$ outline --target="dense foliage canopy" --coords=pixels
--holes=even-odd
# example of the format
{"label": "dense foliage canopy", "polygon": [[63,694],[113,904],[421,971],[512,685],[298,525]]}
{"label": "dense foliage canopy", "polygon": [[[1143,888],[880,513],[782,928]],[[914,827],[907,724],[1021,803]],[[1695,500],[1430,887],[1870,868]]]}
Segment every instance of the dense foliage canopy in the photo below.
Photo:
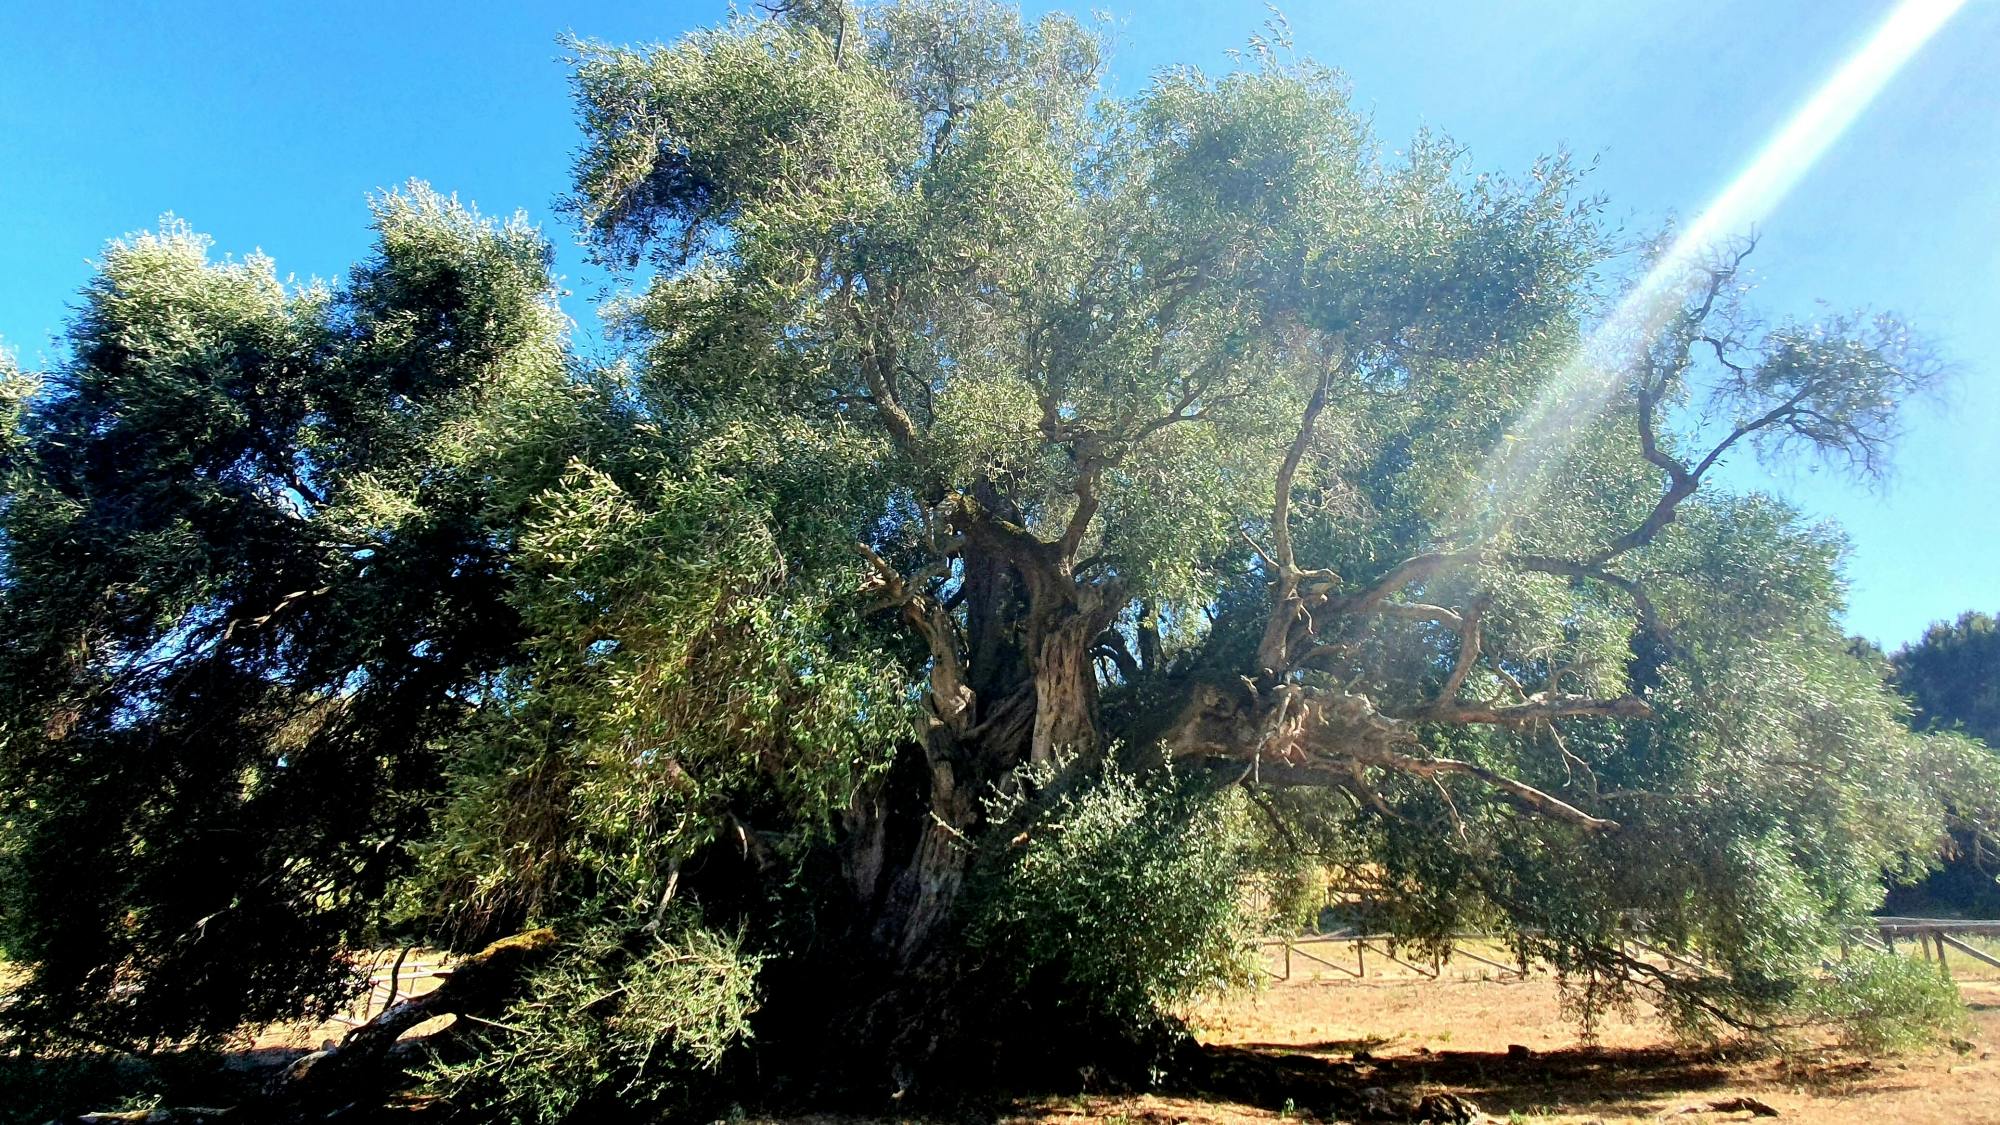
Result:
{"label": "dense foliage canopy", "polygon": [[[645,50],[578,44],[575,219],[628,293],[606,312],[620,358],[600,365],[571,350],[541,235],[415,186],[376,200],[374,252],[337,284],[289,288],[267,260],[222,261],[180,224],[110,245],[53,371],[5,375],[0,523],[0,775],[5,949],[34,973],[7,1019],[38,1036],[123,1040],[215,1034],[339,1000],[354,948],[403,940],[468,945],[549,923],[565,944],[508,1016],[467,1037],[432,1077],[464,1105],[557,1115],[601,1097],[672,1097],[665,1075],[725,1064],[732,1051],[866,1059],[859,1082],[897,1088],[967,1061],[1103,1049],[1105,1028],[1158,1029],[1191,997],[1239,975],[1251,882],[1289,910],[1332,904],[1418,942],[1489,926],[1562,969],[1588,1007],[1648,988],[1690,1023],[1765,1027],[1792,1017],[1830,935],[1932,855],[1954,783],[1982,784],[1991,760],[1905,729],[1899,703],[1838,631],[1840,538],[1769,496],[1719,491],[1713,470],[1729,456],[1801,457],[1867,475],[1884,469],[1900,404],[1932,383],[1937,365],[1887,316],[1761,325],[1747,308],[1747,243],[1683,262],[1621,245],[1565,158],[1511,176],[1480,174],[1441,136],[1386,149],[1335,75],[1262,38],[1229,75],[1170,69],[1128,100],[1103,94],[1098,33],[1061,14],[1031,22],[983,0],[911,0],[860,9],[802,3]],[[1661,260],[1674,279],[1643,333],[1593,336],[1624,276]],[[1631,927],[1703,953],[1714,972],[1686,976],[1621,952]]]}

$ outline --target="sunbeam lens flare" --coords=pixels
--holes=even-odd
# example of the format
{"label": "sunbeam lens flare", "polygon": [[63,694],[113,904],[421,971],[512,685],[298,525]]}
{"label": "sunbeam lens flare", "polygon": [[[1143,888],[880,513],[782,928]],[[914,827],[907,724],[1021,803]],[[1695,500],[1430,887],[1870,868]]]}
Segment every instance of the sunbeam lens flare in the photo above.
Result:
{"label": "sunbeam lens flare", "polygon": [[1899,70],[1963,8],[1968,0],[1903,0],[1822,85],[1795,111],[1749,162],[1680,234],[1604,320],[1550,374],[1536,400],[1488,460],[1487,468],[1461,509],[1470,523],[1481,515],[1502,519],[1538,497],[1537,467],[1558,463],[1571,443],[1571,436],[1598,417],[1615,386],[1619,359],[1654,340],[1688,294],[1692,266],[1717,243],[1766,217],[1870,104]]}

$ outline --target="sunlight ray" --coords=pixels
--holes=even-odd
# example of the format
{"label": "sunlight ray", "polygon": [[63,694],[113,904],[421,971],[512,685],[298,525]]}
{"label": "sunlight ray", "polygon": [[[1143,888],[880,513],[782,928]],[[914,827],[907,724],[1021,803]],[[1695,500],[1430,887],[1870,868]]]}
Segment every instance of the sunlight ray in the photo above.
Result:
{"label": "sunlight ray", "polygon": [[1675,239],[1609,314],[1551,374],[1537,398],[1491,456],[1461,510],[1502,520],[1538,498],[1540,470],[1559,462],[1580,430],[1595,421],[1615,388],[1621,361],[1654,340],[1688,295],[1693,267],[1715,246],[1732,235],[1746,232],[1771,212],[1857,118],[1903,66],[1965,6],[1967,0],[1902,0],[1870,35],[1785,122],[1748,163]]}

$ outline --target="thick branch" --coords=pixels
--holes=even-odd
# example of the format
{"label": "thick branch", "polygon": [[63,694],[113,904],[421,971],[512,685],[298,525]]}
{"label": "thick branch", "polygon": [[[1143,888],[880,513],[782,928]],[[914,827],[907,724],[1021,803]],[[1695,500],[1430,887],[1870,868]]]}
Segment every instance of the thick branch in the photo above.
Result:
{"label": "thick branch", "polygon": [[906,453],[914,452],[918,437],[915,423],[899,401],[893,385],[895,349],[877,330],[853,294],[853,277],[843,280],[841,297],[862,340],[859,367],[868,391],[867,399],[898,446]]}
{"label": "thick branch", "polygon": [[361,1100],[367,1091],[382,1091],[391,1051],[405,1031],[431,1018],[448,1013],[479,1018],[497,1012],[514,992],[525,972],[556,949],[555,932],[544,928],[499,940],[455,966],[437,990],[399,1002],[348,1033],[338,1047],[309,1054],[294,1062],[275,1079],[263,1099],[242,1108],[245,1120],[301,1120],[309,1113]]}
{"label": "thick branch", "polygon": [[[1462,633],[1466,614],[1444,607],[1423,603],[1390,601],[1391,597],[1405,587],[1431,578],[1452,566],[1471,564],[1479,559],[1475,552],[1438,552],[1414,556],[1402,562],[1367,587],[1353,593],[1304,598],[1301,604],[1330,614],[1344,615],[1352,620],[1376,616],[1433,621]],[[1590,562],[1533,554],[1505,554],[1497,560],[1522,570],[1602,583],[1620,590],[1632,600],[1641,630],[1657,643],[1667,644],[1668,636],[1654,604],[1639,581]],[[1291,663],[1294,668],[1337,653],[1351,635],[1301,650]],[[1460,659],[1466,654],[1462,643]]]}
{"label": "thick branch", "polygon": [[1453,705],[1481,651],[1481,632],[1480,621],[1484,606],[1476,603],[1462,615],[1459,627],[1460,647],[1452,669],[1436,697],[1436,706],[1448,707]]}
{"label": "thick branch", "polygon": [[1665,471],[1668,475],[1670,488],[1685,481],[1691,474],[1680,461],[1663,451],[1659,444],[1655,420],[1657,402],[1655,390],[1649,386],[1642,386],[1637,392],[1637,422],[1641,443],[1641,451],[1646,460]]}
{"label": "thick branch", "polygon": [[949,727],[962,732],[972,719],[974,698],[955,622],[948,610],[931,598],[911,588],[908,581],[866,544],[857,544],[857,550],[876,572],[867,590],[875,594],[881,608],[899,608],[903,619],[925,640],[932,657],[930,688],[934,713]]}
{"label": "thick branch", "polygon": [[1381,616],[1412,620],[1434,621],[1454,630],[1460,629],[1465,621],[1459,612],[1444,607],[1422,603],[1406,603],[1384,602],[1375,609]]}
{"label": "thick branch", "polygon": [[1664,627],[1650,598],[1637,580],[1606,570],[1602,566],[1541,555],[1513,555],[1509,560],[1524,570],[1604,583],[1622,591],[1631,599],[1642,628],[1656,640],[1664,641],[1666,636]]}
{"label": "thick branch", "polygon": [[1618,828],[1617,822],[1589,814],[1539,789],[1480,765],[1458,759],[1419,757],[1380,751],[1373,762],[1364,757],[1357,760],[1419,777],[1456,774],[1473,777],[1499,792],[1516,804],[1536,813],[1573,824],[1590,831],[1606,831]]}
{"label": "thick branch", "polygon": [[1301,417],[1299,428],[1276,474],[1270,530],[1272,546],[1269,552],[1252,542],[1271,573],[1271,612],[1257,652],[1257,668],[1267,680],[1283,674],[1292,665],[1293,631],[1305,608],[1299,596],[1300,583],[1304,575],[1297,566],[1290,528],[1291,496],[1298,470],[1312,442],[1317,420],[1326,405],[1335,366],[1331,360],[1319,376]]}
{"label": "thick branch", "polygon": [[1093,650],[1093,655],[1110,659],[1119,670],[1121,677],[1129,684],[1138,682],[1142,672],[1139,662],[1132,652],[1123,634],[1113,628],[1100,634]]}
{"label": "thick branch", "polygon": [[1059,564],[1067,565],[1073,560],[1100,505],[1099,487],[1103,470],[1103,464],[1094,455],[1079,463],[1074,489],[1077,502],[1057,547]]}
{"label": "thick branch", "polygon": [[1413,556],[1396,565],[1370,585],[1352,593],[1327,597],[1326,604],[1331,611],[1356,616],[1378,612],[1390,596],[1409,585],[1426,579],[1451,565],[1471,563],[1478,559],[1477,552],[1436,552]]}
{"label": "thick branch", "polygon": [[[1611,830],[1617,823],[1585,812],[1533,786],[1473,762],[1408,752],[1421,746],[1415,718],[1384,715],[1364,696],[1333,692],[1307,692],[1292,684],[1255,698],[1212,689],[1206,699],[1197,699],[1169,739],[1183,754],[1232,761],[1240,768],[1248,766],[1259,780],[1279,784],[1333,786],[1352,792],[1366,788],[1356,772],[1364,766],[1427,778],[1455,774],[1477,779],[1516,806],[1593,831]],[[1611,701],[1540,697],[1513,708],[1452,707],[1440,721],[1524,721],[1576,714],[1635,716],[1646,713],[1644,703],[1635,699]]]}
{"label": "thick branch", "polygon": [[1625,533],[1585,560],[1588,565],[1600,565],[1650,542],[1676,518],[1678,506],[1698,489],[1700,478],[1695,475],[1684,473],[1672,478],[1653,509],[1639,526]]}
{"label": "thick branch", "polygon": [[1747,436],[1811,412],[1802,410],[1802,404],[1818,386],[1809,380],[1788,399],[1759,417],[1739,424],[1690,470],[1655,450],[1651,434],[1649,396],[1642,394],[1640,402],[1642,445],[1649,449],[1648,459],[1665,467],[1669,475],[1668,485],[1643,522],[1585,560],[1588,564],[1599,565],[1650,542],[1676,518],[1679,505],[1697,491],[1705,477],[1725,453]]}
{"label": "thick branch", "polygon": [[1297,433],[1289,448],[1276,476],[1271,526],[1272,550],[1278,564],[1288,570],[1296,566],[1289,526],[1291,495],[1298,470],[1313,438],[1317,420],[1326,406],[1333,372],[1330,364],[1320,375],[1304,410]]}
{"label": "thick branch", "polygon": [[1694,471],[1697,477],[1707,472],[1727,451],[1744,437],[1800,415],[1818,417],[1811,411],[1802,409],[1803,402],[1821,387],[1816,380],[1806,380],[1790,398],[1759,417],[1740,424],[1702,459]]}
{"label": "thick branch", "polygon": [[[1571,824],[1590,832],[1612,831],[1620,827],[1616,821],[1594,816],[1544,791],[1477,764],[1455,759],[1421,757],[1385,752],[1353,755],[1354,762],[1420,777],[1459,775],[1473,777],[1501,794],[1506,800],[1529,812]],[[1260,782],[1266,785],[1327,787],[1351,791],[1354,781],[1351,769],[1334,762],[1314,761],[1285,762],[1266,759],[1259,768]]]}
{"label": "thick branch", "polygon": [[1409,720],[1458,724],[1511,725],[1561,718],[1649,718],[1652,713],[1650,706],[1637,696],[1597,697],[1538,693],[1528,697],[1525,703],[1510,705],[1443,703],[1429,705],[1397,716]]}
{"label": "thick branch", "polygon": [[960,493],[953,496],[954,507],[951,514],[956,529],[969,540],[1005,559],[1032,581],[1035,575],[1052,568],[1051,545],[1026,528],[989,510],[973,497]]}

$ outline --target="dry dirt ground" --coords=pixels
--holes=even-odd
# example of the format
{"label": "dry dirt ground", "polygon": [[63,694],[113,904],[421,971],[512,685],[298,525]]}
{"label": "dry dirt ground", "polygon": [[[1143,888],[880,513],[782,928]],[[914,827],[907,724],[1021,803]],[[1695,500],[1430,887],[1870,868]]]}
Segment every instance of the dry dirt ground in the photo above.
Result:
{"label": "dry dirt ground", "polygon": [[[1682,1049],[1649,1015],[1606,1020],[1594,1045],[1586,1045],[1561,1010],[1553,981],[1404,979],[1368,981],[1296,980],[1273,984],[1258,994],[1211,1006],[1201,1015],[1204,1040],[1298,1061],[1353,1062],[1361,1080],[1405,1095],[1445,1090],[1470,1098],[1493,1120],[1569,1125],[1662,1121],[1693,1123],[1752,1119],[1749,1111],[1713,1112],[1699,1108],[1738,1097],[1751,1097],[1779,1112],[1778,1122],[1873,1122],[1939,1125],[2000,1120],[2000,981],[1961,981],[1974,1020],[1969,1049],[1877,1061],[1834,1049],[1806,1051],[1788,1057]],[[1218,1125],[1298,1119],[1306,1114],[1178,1097],[1086,1095],[1025,1105],[1018,1121]]]}
{"label": "dry dirt ground", "polygon": [[[1201,1039],[1242,1059],[1261,1084],[1255,1102],[1090,1092],[1030,1099],[997,1114],[989,1107],[976,1115],[985,1120],[1040,1125],[1241,1125],[1312,1120],[1314,1085],[1380,1086],[1405,1102],[1426,1093],[1447,1092],[1470,1098],[1492,1122],[1568,1125],[1671,1122],[1675,1125],[1751,1120],[1749,1111],[1708,1111],[1711,1104],[1748,1096],[1777,1111],[1782,1123],[2000,1124],[2000,975],[1953,959],[1972,1022],[1962,1049],[1879,1060],[1832,1048],[1780,1054],[1685,1049],[1648,1013],[1608,1017],[1588,1045],[1562,1010],[1556,986],[1546,976],[1504,980],[1478,966],[1452,965],[1434,982],[1371,959],[1364,981],[1296,957],[1292,979],[1204,1008],[1197,1021]],[[244,1055],[290,1055],[344,1034],[347,1025],[270,1028]],[[787,1118],[782,1125],[874,1125],[864,1118],[815,1116]],[[428,991],[436,982],[426,978],[398,991]],[[378,992],[371,1007],[347,1018],[371,1014],[386,997]],[[1296,1087],[1301,1095],[1288,1111],[1284,1095]],[[1985,972],[1989,979],[1969,979],[1968,968]]]}
{"label": "dry dirt ground", "polygon": [[[1470,1099],[1493,1121],[1561,1125],[1672,1122],[1681,1125],[1752,1119],[1750,1111],[1707,1111],[1709,1105],[1747,1096],[1779,1112],[1777,1121],[1814,1125],[1860,1122],[1920,1125],[2000,1122],[2000,973],[1954,955],[1952,968],[1971,1013],[1970,1047],[1880,1060],[1833,1048],[1781,1054],[1682,1047],[1648,1010],[1606,1017],[1589,1043],[1563,1010],[1555,983],[1544,974],[1517,981],[1461,957],[1433,981],[1371,955],[1362,980],[1295,952],[1289,980],[1272,981],[1259,991],[1209,1005],[1196,1016],[1201,1039],[1273,1062],[1273,1075],[1292,1074],[1379,1085],[1403,1097],[1448,1091]],[[1260,1099],[1271,1106],[1185,1098],[1088,1093],[1027,1101],[1004,1118],[1011,1122],[1140,1125],[1243,1125],[1253,1122],[1300,1122],[1312,1115],[1308,1097],[1287,1113],[1280,1096]],[[260,1046],[314,1045],[342,1034],[343,1025],[275,1030]],[[1346,963],[1345,947],[1306,947],[1330,961]],[[789,1125],[862,1125],[855,1119],[817,1118]],[[398,986],[403,995],[430,990],[433,979]],[[1283,970],[1282,954],[1270,950],[1269,968]],[[1491,959],[1508,960],[1498,949],[1483,949]],[[442,958],[418,953],[411,965]]]}

